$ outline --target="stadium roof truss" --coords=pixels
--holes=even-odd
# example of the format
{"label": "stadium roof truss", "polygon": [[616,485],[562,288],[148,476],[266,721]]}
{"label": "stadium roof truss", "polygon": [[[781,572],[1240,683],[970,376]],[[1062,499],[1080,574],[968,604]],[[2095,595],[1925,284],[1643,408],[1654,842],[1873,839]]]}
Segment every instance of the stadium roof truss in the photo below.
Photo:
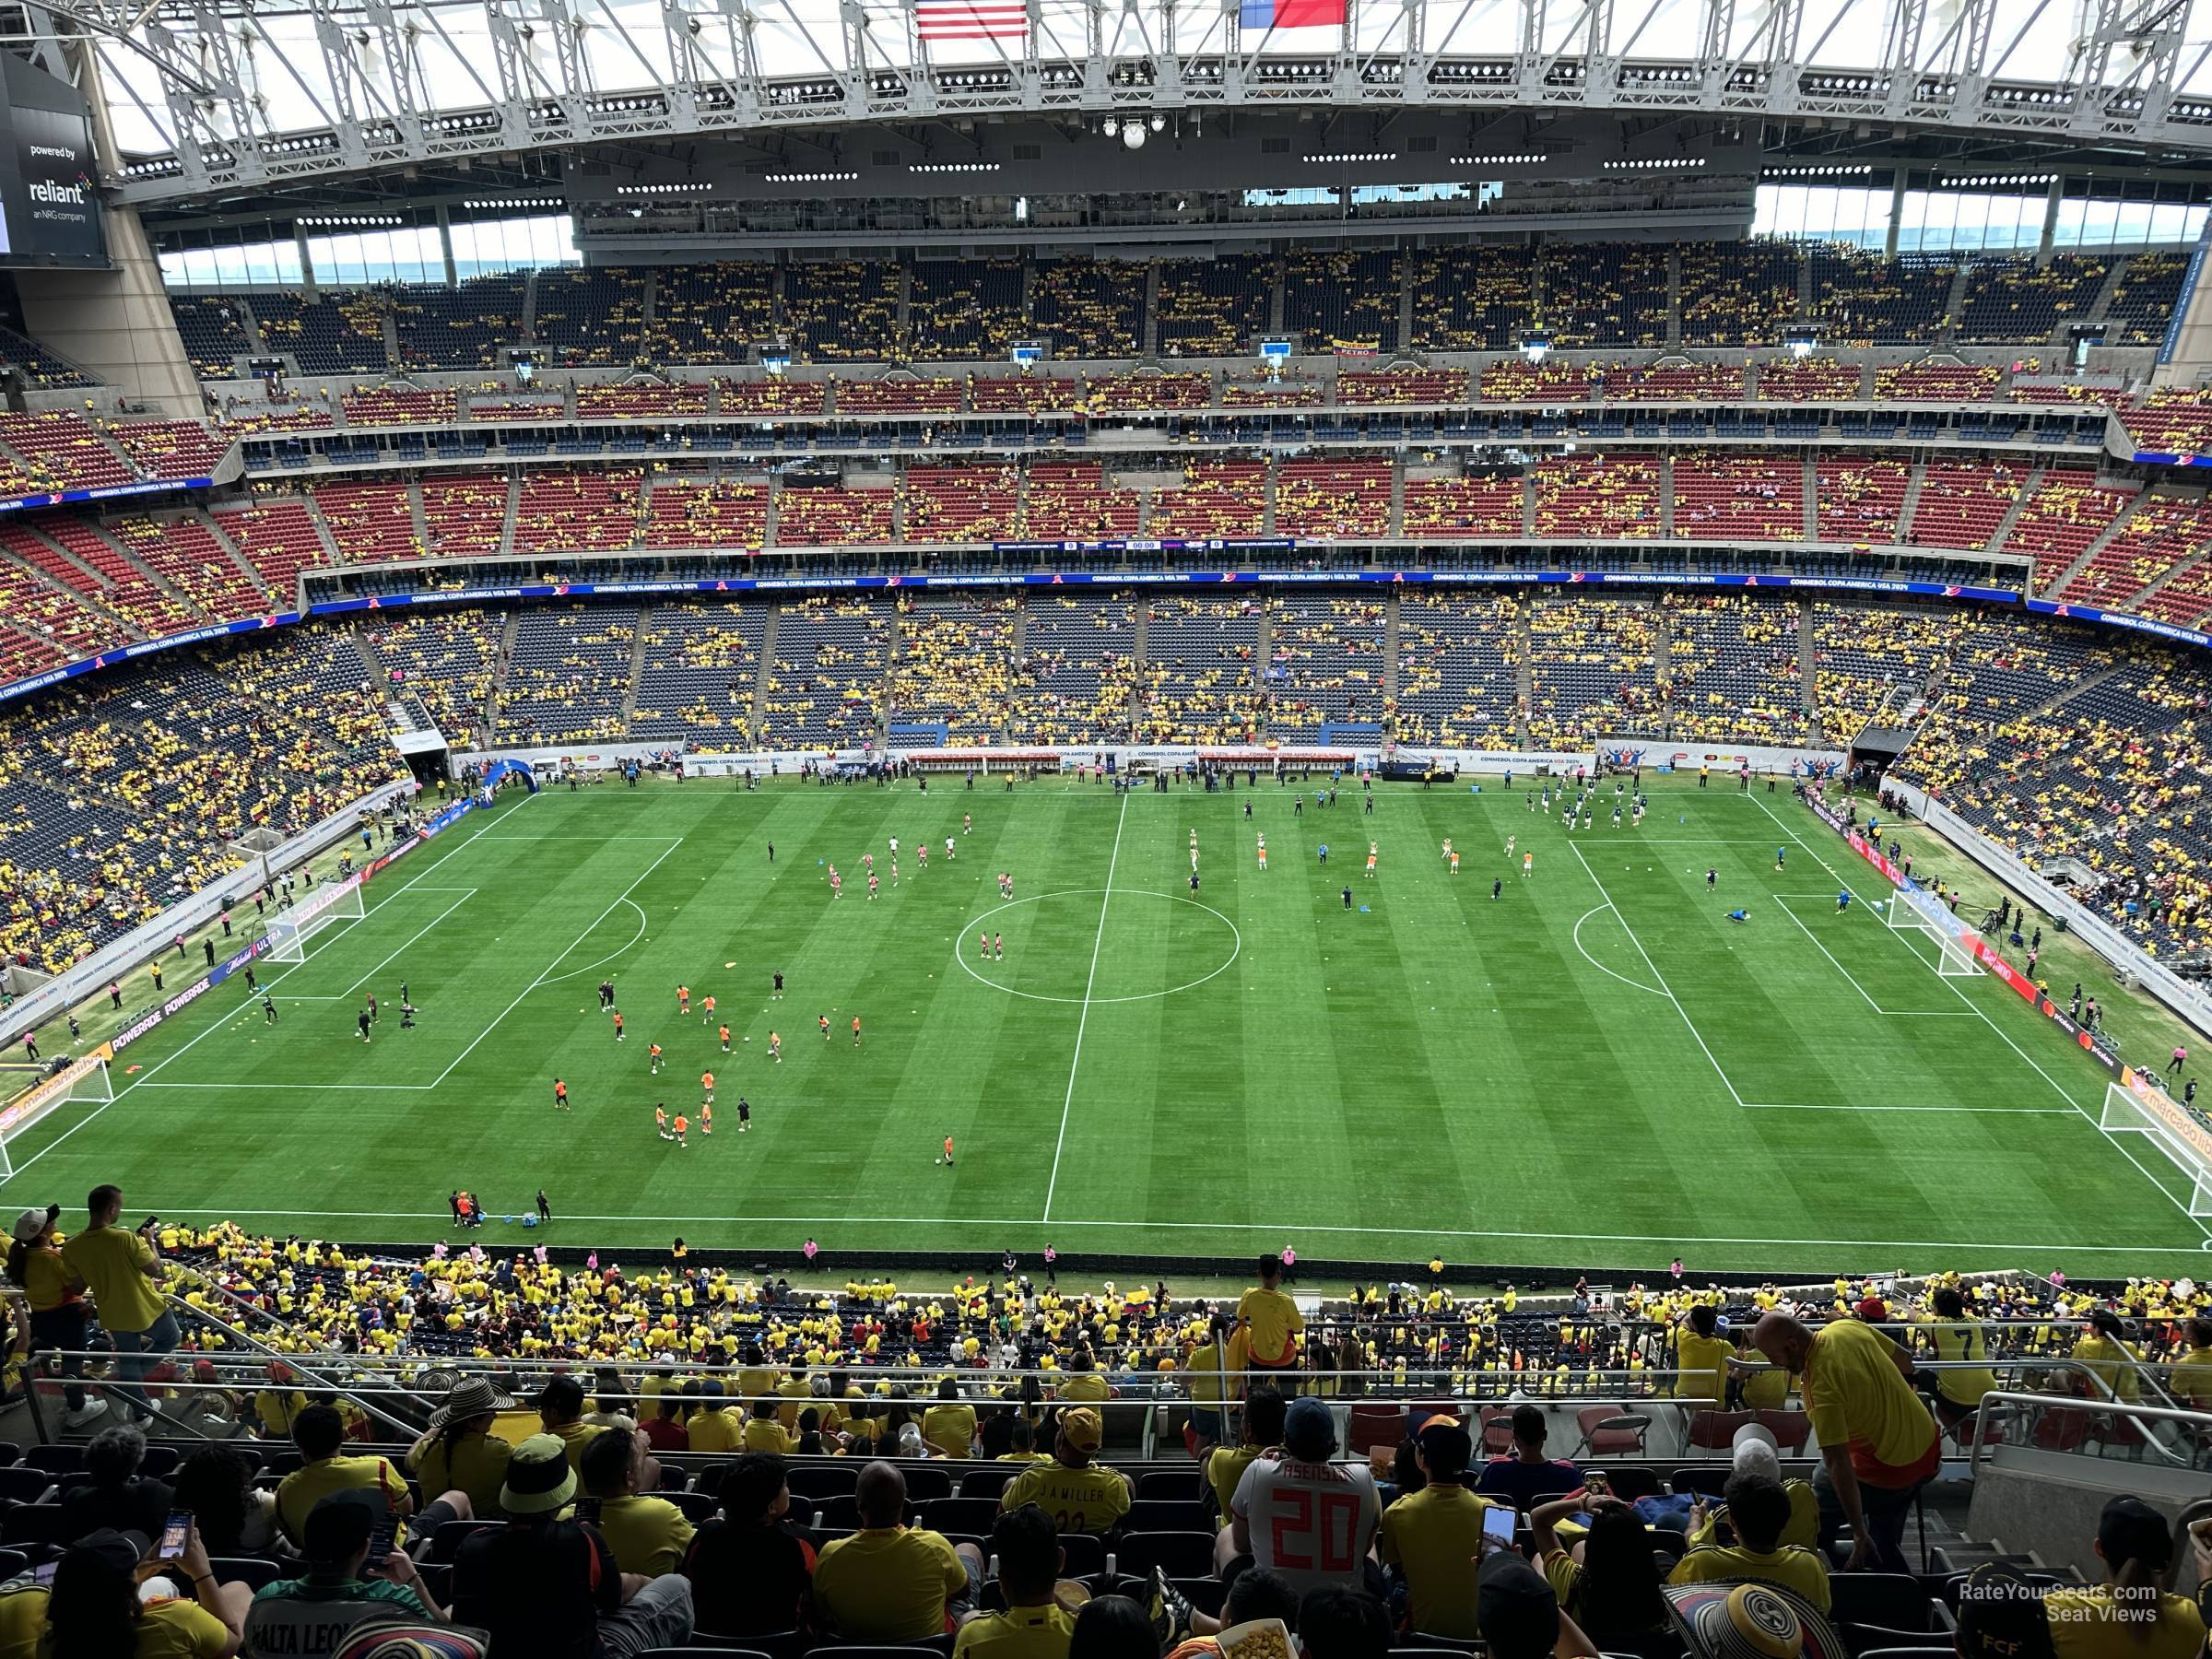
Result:
{"label": "stadium roof truss", "polygon": [[418,164],[719,134],[759,138],[865,123],[1323,107],[1334,110],[1601,111],[1913,126],[2150,152],[2212,150],[2212,0],[1346,0],[1343,23],[1277,28],[1275,0],[72,0],[43,10],[39,37],[82,32],[89,41],[122,152],[124,199],[149,205]]}

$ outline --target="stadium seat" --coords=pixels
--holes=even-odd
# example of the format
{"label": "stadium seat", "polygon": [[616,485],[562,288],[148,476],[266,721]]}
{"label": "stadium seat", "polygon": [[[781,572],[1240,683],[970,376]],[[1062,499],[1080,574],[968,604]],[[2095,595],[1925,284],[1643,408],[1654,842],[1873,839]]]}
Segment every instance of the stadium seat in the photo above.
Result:
{"label": "stadium seat", "polygon": [[1215,1533],[1192,1531],[1126,1532],[1116,1542],[1114,1552],[1116,1571],[1137,1577],[1148,1576],[1156,1568],[1164,1570],[1171,1579],[1199,1578],[1214,1571]]}
{"label": "stadium seat", "polygon": [[175,1446],[162,1444],[148,1444],[138,1471],[141,1477],[151,1479],[166,1479],[178,1466],[181,1461],[181,1454]]}
{"label": "stadium seat", "polygon": [[[816,1507],[812,1524],[816,1530],[841,1533],[858,1530],[861,1525],[855,1498],[850,1495],[841,1495],[822,1500]],[[920,1507],[910,1496],[904,1517],[906,1525],[914,1525],[917,1521]]]}
{"label": "stadium seat", "polygon": [[950,1652],[953,1638],[950,1634],[925,1644],[820,1644],[808,1651],[806,1659],[944,1659]]}
{"label": "stadium seat", "polygon": [[1212,1617],[1218,1617],[1226,1598],[1228,1584],[1209,1574],[1204,1577],[1170,1578],[1172,1587],[1188,1600],[1195,1610]]}
{"label": "stadium seat", "polygon": [[0,1467],[13,1466],[20,1460],[22,1449],[18,1442],[0,1441]]}
{"label": "stadium seat", "polygon": [[1587,1454],[1602,1456],[1641,1455],[1652,1419],[1648,1414],[1618,1411],[1609,1406],[1594,1406],[1578,1413],[1577,1420],[1583,1438],[1571,1456],[1578,1457]]}
{"label": "stadium seat", "polygon": [[1693,1414],[1689,1422],[1688,1442],[1691,1447],[1703,1450],[1728,1450],[1733,1444],[1736,1431],[1753,1423],[1756,1413],[1747,1410],[1736,1411],[1702,1410]]}
{"label": "stadium seat", "polygon": [[1196,1500],[1204,1496],[1202,1472],[1195,1465],[1188,1468],[1147,1471],[1138,1477],[1135,1495],[1137,1499],[1155,1500]]}
{"label": "stadium seat", "polygon": [[[1112,1554],[1106,1539],[1096,1535],[1078,1534],[1061,1534],[1060,1545],[1066,1557],[1062,1575],[1071,1578],[1089,1578],[1106,1573]],[[990,1555],[986,1539],[985,1555]]]}
{"label": "stadium seat", "polygon": [[1725,1465],[1714,1465],[1702,1467],[1683,1467],[1676,1469],[1669,1477],[1668,1485],[1677,1494],[1692,1494],[1711,1500],[1720,1497],[1732,1470]]}
{"label": "stadium seat", "polygon": [[1838,1625],[1857,1624],[1914,1634],[1938,1629],[1941,1603],[1932,1599],[1920,1581],[1911,1573],[1855,1572],[1832,1575],[1830,1617]]}
{"label": "stadium seat", "polygon": [[29,1569],[29,1559],[24,1551],[9,1548],[0,1549],[0,1583],[11,1579]]}
{"label": "stadium seat", "polygon": [[43,1470],[57,1475],[80,1470],[83,1465],[83,1450],[80,1443],[34,1445],[26,1449],[22,1458],[23,1466]]}
{"label": "stadium seat", "polygon": [[1205,1526],[1214,1516],[1211,1501],[1194,1498],[1169,1500],[1135,1499],[1121,1524],[1124,1532],[1172,1531]]}
{"label": "stadium seat", "polygon": [[244,1583],[256,1592],[281,1576],[283,1571],[275,1560],[264,1559],[215,1557],[210,1559],[209,1569],[218,1583]]}
{"label": "stadium seat", "polygon": [[1781,1453],[1789,1454],[1800,1453],[1809,1442],[1811,1433],[1808,1415],[1802,1411],[1761,1409],[1753,1414],[1757,1423],[1773,1434]]}
{"label": "stadium seat", "polygon": [[957,1496],[963,1498],[977,1498],[995,1500],[1021,1471],[1018,1467],[1010,1465],[988,1465],[965,1472],[961,1477]]}
{"label": "stadium seat", "polygon": [[696,1524],[714,1517],[719,1512],[718,1498],[713,1495],[680,1490],[663,1490],[659,1495],[680,1509],[688,1520]]}
{"label": "stadium seat", "polygon": [[462,1542],[474,1532],[500,1525],[498,1521],[472,1520],[446,1521],[441,1524],[431,1537],[429,1560],[443,1564],[452,1562]]}
{"label": "stadium seat", "polygon": [[[1896,1630],[1875,1625],[1835,1619],[1831,1611],[1831,1618],[1843,1641],[1846,1651],[1854,1659],[1865,1659],[1870,1653],[1904,1648],[1910,1651],[1915,1646],[1915,1640],[1929,1632]],[[1831,1575],[1831,1584],[1850,1576],[1846,1574]],[[1937,1647],[1933,1651],[1947,1653],[1953,1651],[1950,1647]]]}
{"label": "stadium seat", "polygon": [[936,1532],[988,1535],[995,1523],[1000,1506],[995,1498],[968,1497],[935,1498],[920,1505],[921,1524]]}
{"label": "stadium seat", "polygon": [[1353,1454],[1366,1454],[1376,1447],[1395,1448],[1406,1435],[1406,1416],[1403,1407],[1361,1402],[1351,1406],[1345,1448]]}
{"label": "stadium seat", "polygon": [[61,1535],[65,1512],[60,1505],[29,1504],[0,1512],[0,1543],[16,1546],[63,1545],[70,1541]]}
{"label": "stadium seat", "polygon": [[0,1468],[0,1500],[27,1504],[35,1503],[55,1484],[54,1478],[49,1472],[30,1467]]}
{"label": "stadium seat", "polygon": [[[699,1659],[705,1654],[710,1659],[770,1659],[769,1655],[754,1649],[716,1644],[705,1645],[695,1641],[691,1645],[682,1648],[663,1647],[641,1651],[637,1659]],[[901,1652],[905,1650],[888,1650],[892,1652]]]}
{"label": "stadium seat", "polygon": [[1479,1423],[1480,1451],[1487,1455],[1500,1456],[1511,1454],[1514,1449],[1512,1429],[1512,1408],[1508,1406],[1486,1406],[1481,1409]]}
{"label": "stadium seat", "polygon": [[942,1464],[924,1465],[901,1463],[900,1466],[905,1481],[910,1500],[915,1502],[953,1496],[954,1488],[953,1476],[949,1468]]}
{"label": "stadium seat", "polygon": [[[852,1494],[855,1488],[859,1470],[849,1463],[792,1466],[788,1477],[790,1488],[794,1498],[802,1496],[818,1499]],[[718,1480],[721,1469],[727,1465],[709,1465],[715,1469]]]}

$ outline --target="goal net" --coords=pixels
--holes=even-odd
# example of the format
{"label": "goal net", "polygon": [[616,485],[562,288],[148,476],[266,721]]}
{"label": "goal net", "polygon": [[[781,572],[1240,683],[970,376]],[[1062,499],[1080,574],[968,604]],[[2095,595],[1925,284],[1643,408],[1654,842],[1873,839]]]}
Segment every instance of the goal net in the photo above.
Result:
{"label": "goal net", "polygon": [[266,925],[267,959],[274,962],[303,963],[306,943],[317,933],[340,921],[360,919],[364,913],[359,876],[341,882],[327,884],[269,919]]}
{"label": "goal net", "polygon": [[91,1100],[104,1103],[113,1100],[109,1067],[112,1049],[104,1043],[95,1051],[73,1062],[0,1108],[0,1178],[11,1177],[18,1171],[13,1154],[17,1142],[33,1125],[58,1108],[74,1101]]}
{"label": "goal net", "polygon": [[2108,1085],[2098,1125],[2108,1134],[2137,1134],[2145,1136],[2190,1181],[2189,1215],[2199,1217],[2212,1215],[2212,1130],[2184,1105],[2171,1098],[2156,1078],[2124,1066],[2121,1082]]}
{"label": "goal net", "polygon": [[1936,941],[1937,951],[1935,969],[1942,977],[1972,977],[1980,971],[1973,954],[1965,942],[1965,928],[1940,900],[1908,880],[1895,890],[1887,907],[1887,919],[1892,931],[1924,934]]}

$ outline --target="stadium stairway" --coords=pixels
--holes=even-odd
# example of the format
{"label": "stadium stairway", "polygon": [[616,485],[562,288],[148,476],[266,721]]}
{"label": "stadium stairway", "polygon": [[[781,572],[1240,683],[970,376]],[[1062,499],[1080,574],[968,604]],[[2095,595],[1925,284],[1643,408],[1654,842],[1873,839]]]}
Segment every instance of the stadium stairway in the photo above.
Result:
{"label": "stadium stairway", "polygon": [[1935,335],[1937,343],[1947,345],[1957,343],[1959,320],[1964,311],[1966,296],[1972,274],[1972,265],[1962,259],[1955,270],[1953,279],[1945,298],[1943,313]]}
{"label": "stadium stairway", "polygon": [[2041,596],[2057,595],[2085,571],[2136,516],[2150,498],[2147,492],[2136,497],[2122,512],[2087,545],[2077,559],[2042,590]]}
{"label": "stadium stairway", "polygon": [[2007,540],[2028,505],[2041,488],[2047,476],[2048,468],[2038,467],[2021,485],[1988,538],[1979,549],[1984,553],[2003,551]]}
{"label": "stadium stairway", "polygon": [[2183,558],[2153,580],[2125,602],[2125,609],[2141,611],[2145,604],[2178,580],[2203,568],[2208,557],[2212,557],[2212,548],[2206,548]]}
{"label": "stadium stairway", "polygon": [[779,604],[767,606],[752,698],[747,712],[746,729],[749,735],[762,731],[770,683],[776,658],[778,626],[782,607]]}
{"label": "stadium stairway", "polygon": [[1675,458],[1671,451],[1661,453],[1658,458],[1660,521],[1657,535],[1662,541],[1670,541],[1675,538],[1676,506]]}
{"label": "stadium stairway", "polygon": [[628,733],[636,715],[638,690],[648,648],[648,616],[646,607],[640,606],[632,626],[632,641],[627,677],[620,706],[621,730]]}
{"label": "stadium stairway", "polygon": [[1670,349],[1680,349],[1682,345],[1682,323],[1681,319],[1682,276],[1679,244],[1670,244],[1666,251],[1665,268],[1667,324],[1665,344]]}
{"label": "stadium stairway", "polygon": [[1810,542],[1818,540],[1818,517],[1819,510],[1817,466],[1809,453],[1802,461],[1801,496],[1803,502],[1802,533],[1804,540]]}
{"label": "stadium stairway", "polygon": [[1534,677],[1531,658],[1533,644],[1531,618],[1533,606],[1524,601],[1516,609],[1513,623],[1513,641],[1516,705],[1514,723],[1515,746],[1525,749],[1529,744],[1530,716],[1533,709]]}

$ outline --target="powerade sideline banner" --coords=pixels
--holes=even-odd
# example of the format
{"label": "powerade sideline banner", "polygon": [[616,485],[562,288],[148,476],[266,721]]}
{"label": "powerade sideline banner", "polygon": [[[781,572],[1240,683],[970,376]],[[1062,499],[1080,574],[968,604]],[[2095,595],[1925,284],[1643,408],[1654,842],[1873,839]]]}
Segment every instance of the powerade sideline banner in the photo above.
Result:
{"label": "powerade sideline banner", "polygon": [[1818,818],[1838,833],[1852,850],[1880,872],[1899,891],[1892,902],[1907,902],[1935,922],[1982,966],[2061,1030],[2109,1070],[2119,1071],[2117,1058],[2000,956],[1981,935],[1957,920],[1945,904],[1918,886],[1862,834],[1845,823],[1815,791],[1804,796]]}

